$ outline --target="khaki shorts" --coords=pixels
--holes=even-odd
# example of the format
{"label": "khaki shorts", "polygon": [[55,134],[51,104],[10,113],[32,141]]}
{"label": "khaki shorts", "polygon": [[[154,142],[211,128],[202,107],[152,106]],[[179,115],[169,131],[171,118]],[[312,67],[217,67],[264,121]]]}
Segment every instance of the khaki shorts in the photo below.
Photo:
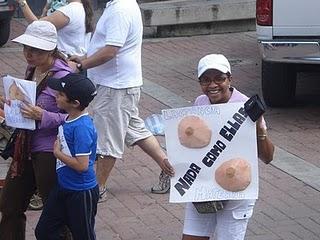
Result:
{"label": "khaki shorts", "polygon": [[138,104],[140,97],[140,87],[124,89],[115,89],[99,85],[97,85],[97,95],[89,107],[89,111],[93,116],[94,123],[96,127],[98,135],[97,154],[118,158],[122,158],[125,143],[128,147],[134,145],[137,141],[148,138],[152,135],[145,127],[144,121],[139,116]]}

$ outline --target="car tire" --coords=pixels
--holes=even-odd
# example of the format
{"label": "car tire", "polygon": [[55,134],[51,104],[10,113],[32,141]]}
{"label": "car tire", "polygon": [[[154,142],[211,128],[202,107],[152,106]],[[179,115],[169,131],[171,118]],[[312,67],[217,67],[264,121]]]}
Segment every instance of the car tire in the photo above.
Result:
{"label": "car tire", "polygon": [[294,105],[295,99],[296,82],[297,74],[294,64],[281,63],[277,63],[265,61],[262,61],[262,91],[264,100],[267,106],[274,107],[288,107]]}
{"label": "car tire", "polygon": [[10,34],[10,20],[12,19],[8,18],[10,19],[6,19],[0,20],[0,47],[1,47],[8,41]]}

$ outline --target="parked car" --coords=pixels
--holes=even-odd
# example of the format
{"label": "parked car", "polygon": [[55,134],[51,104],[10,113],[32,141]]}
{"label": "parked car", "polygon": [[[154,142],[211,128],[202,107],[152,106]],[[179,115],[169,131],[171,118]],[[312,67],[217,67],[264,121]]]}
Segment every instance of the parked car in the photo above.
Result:
{"label": "parked car", "polygon": [[295,99],[296,81],[297,73],[303,71],[320,71],[320,19],[318,11],[315,10],[320,8],[320,0],[314,0],[303,1],[299,0],[256,0],[256,12],[257,34],[258,42],[262,56],[262,91],[265,102],[268,106],[277,107],[289,106],[293,104]]}
{"label": "parked car", "polygon": [[11,19],[15,11],[15,5],[14,0],[0,0],[0,47],[4,45],[8,40],[10,35],[10,25]]}

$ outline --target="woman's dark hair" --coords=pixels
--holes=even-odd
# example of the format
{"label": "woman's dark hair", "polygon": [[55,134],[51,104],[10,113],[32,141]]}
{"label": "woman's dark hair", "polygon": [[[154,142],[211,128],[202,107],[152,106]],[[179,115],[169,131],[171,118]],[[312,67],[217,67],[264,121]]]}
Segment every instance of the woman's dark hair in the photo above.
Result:
{"label": "woman's dark hair", "polygon": [[85,21],[86,33],[93,32],[94,28],[93,19],[94,15],[92,5],[90,0],[81,0],[82,3],[85,11],[86,17],[85,16]]}
{"label": "woman's dark hair", "polygon": [[55,59],[59,59],[67,63],[68,61],[66,56],[58,50],[57,46],[53,51],[52,54],[52,55]]}

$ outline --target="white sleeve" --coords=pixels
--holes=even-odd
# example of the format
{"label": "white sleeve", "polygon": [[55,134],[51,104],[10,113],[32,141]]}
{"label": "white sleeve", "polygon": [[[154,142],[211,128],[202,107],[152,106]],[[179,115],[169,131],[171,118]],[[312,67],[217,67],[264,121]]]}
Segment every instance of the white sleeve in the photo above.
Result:
{"label": "white sleeve", "polygon": [[106,31],[106,35],[105,44],[119,47],[123,47],[127,39],[130,29],[130,20],[127,18],[129,17],[122,12],[118,11],[107,17],[107,19],[105,27]]}
{"label": "white sleeve", "polygon": [[61,7],[58,9],[56,10],[62,12],[67,18],[68,16],[70,23],[72,18],[73,20],[73,10],[72,6],[68,4],[68,5]]}

